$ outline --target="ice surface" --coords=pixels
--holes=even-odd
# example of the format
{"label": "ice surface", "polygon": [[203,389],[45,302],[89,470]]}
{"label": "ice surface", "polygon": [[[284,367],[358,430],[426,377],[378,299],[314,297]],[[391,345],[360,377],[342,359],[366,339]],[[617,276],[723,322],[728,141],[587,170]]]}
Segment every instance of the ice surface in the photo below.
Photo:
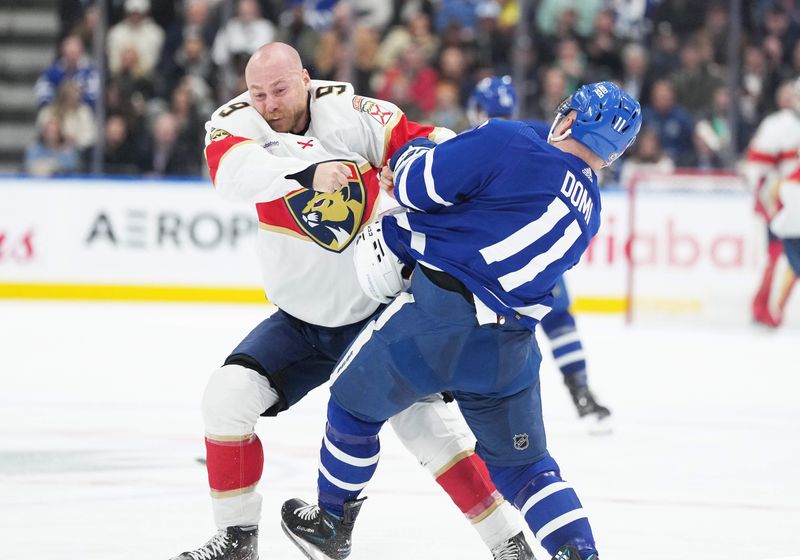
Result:
{"label": "ice surface", "polygon": [[[0,302],[0,556],[5,560],[119,560],[164,559],[205,542],[213,533],[205,471],[195,460],[204,454],[199,405],[206,378],[242,336],[271,310],[264,306],[250,306],[11,302]],[[774,559],[795,556],[800,535],[800,330],[771,331],[746,326],[713,331],[691,325],[625,327],[618,317],[581,316],[580,321],[595,392],[614,412],[615,432],[607,437],[589,437],[577,419],[550,357],[542,366],[543,397],[550,449],[588,508],[604,560],[726,559]],[[489,559],[490,554],[424,470],[403,450],[387,427],[383,434],[383,455],[355,533],[353,559]],[[279,529],[279,506],[287,497],[313,498],[327,389],[321,387],[290,412],[259,422],[258,431],[265,447],[266,465],[260,487],[265,497],[260,542],[262,559],[302,559]]]}

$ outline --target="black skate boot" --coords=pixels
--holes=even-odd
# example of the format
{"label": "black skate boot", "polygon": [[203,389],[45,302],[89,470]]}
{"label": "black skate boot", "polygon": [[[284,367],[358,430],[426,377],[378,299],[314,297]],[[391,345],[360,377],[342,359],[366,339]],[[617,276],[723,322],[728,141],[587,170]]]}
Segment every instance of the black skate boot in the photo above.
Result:
{"label": "black skate boot", "polygon": [[597,433],[601,433],[611,429],[609,418],[611,414],[608,408],[599,404],[588,387],[585,378],[579,375],[567,375],[564,379],[580,418],[590,422],[590,432]]}
{"label": "black skate boot", "polygon": [[351,536],[355,520],[366,497],[344,503],[344,514],[341,519],[325,511],[315,504],[309,504],[299,499],[290,499],[283,504],[281,514],[283,530],[299,549],[311,560],[341,560],[349,556],[351,549]]}
{"label": "black skate boot", "polygon": [[576,548],[570,545],[565,545],[560,548],[552,558],[552,560],[599,560],[598,554],[591,554],[586,557],[582,557]]}
{"label": "black skate boot", "polygon": [[184,552],[170,560],[258,560],[258,526],[245,527],[233,526],[220,531],[201,547],[193,551]]}
{"label": "black skate boot", "polygon": [[523,533],[521,532],[507,540],[499,546],[491,550],[493,556],[493,560],[535,560],[533,553],[527,543]]}

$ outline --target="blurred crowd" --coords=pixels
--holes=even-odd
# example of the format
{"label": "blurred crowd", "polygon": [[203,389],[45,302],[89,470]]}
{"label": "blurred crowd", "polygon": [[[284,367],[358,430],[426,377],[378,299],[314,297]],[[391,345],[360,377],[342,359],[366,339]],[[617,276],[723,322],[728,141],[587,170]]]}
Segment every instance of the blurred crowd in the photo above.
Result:
{"label": "blurred crowd", "polygon": [[[105,67],[99,73],[91,57],[99,12],[93,0],[60,0],[61,31],[58,54],[36,83],[38,139],[26,149],[25,171],[41,175],[87,173],[97,139],[96,106],[102,95],[105,110],[103,167],[106,174],[161,176],[191,176],[204,174],[203,145],[205,120],[216,107],[246,89],[242,72],[249,56],[262,43],[283,40],[298,49],[312,78],[351,81],[359,94],[395,101],[413,121],[430,122],[459,131],[469,127],[465,105],[476,82],[489,75],[514,74],[521,103],[519,118],[550,120],[558,103],[579,84],[606,79],[616,81],[643,103],[645,125],[633,152],[625,158],[632,164],[668,171],[677,167],[718,168],[727,166],[742,153],[757,124],[767,114],[790,103],[789,84],[800,75],[800,0],[754,0],[742,2],[739,78],[734,91],[729,86],[729,39],[732,17],[726,0],[253,0],[106,0],[109,26],[105,41]],[[737,131],[729,131],[731,104],[737,115]]]}

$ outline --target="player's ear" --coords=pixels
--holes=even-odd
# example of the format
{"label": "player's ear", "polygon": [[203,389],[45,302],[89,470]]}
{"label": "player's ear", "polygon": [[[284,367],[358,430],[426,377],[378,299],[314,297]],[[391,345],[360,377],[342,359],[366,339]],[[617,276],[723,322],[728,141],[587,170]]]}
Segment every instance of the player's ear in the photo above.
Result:
{"label": "player's ear", "polygon": [[308,71],[304,68],[302,71],[302,80],[306,88],[309,88],[311,80]]}
{"label": "player's ear", "polygon": [[572,110],[560,120],[554,133],[555,136],[560,136],[564,133],[571,128],[576,119],[576,111]]}

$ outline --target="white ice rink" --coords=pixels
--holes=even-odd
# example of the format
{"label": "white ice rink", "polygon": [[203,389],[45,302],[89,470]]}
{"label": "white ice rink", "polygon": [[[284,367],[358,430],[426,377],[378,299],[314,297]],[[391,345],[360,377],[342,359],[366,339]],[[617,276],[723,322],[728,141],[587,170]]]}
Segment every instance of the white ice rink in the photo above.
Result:
{"label": "white ice rink", "polygon": [[[207,377],[245,333],[270,311],[268,307],[250,306],[10,302],[0,302],[0,560],[164,560],[185,549],[201,545],[213,532],[204,467],[194,460],[204,454],[198,403]],[[771,332],[748,326],[713,330],[697,327],[625,327],[618,317],[581,316],[580,320],[594,389],[614,412],[615,432],[608,437],[590,437],[583,432],[551,359],[542,364],[542,382],[550,448],[589,510],[603,560],[672,559],[765,560],[800,556],[800,329]],[[487,559],[491,557],[451,503],[386,429],[383,434],[383,455],[355,533],[352,560]],[[260,540],[261,560],[302,558],[279,529],[279,506],[288,497],[313,498],[327,389],[321,387],[288,413],[261,421],[257,429],[265,447],[266,465],[260,487],[265,497]]]}

